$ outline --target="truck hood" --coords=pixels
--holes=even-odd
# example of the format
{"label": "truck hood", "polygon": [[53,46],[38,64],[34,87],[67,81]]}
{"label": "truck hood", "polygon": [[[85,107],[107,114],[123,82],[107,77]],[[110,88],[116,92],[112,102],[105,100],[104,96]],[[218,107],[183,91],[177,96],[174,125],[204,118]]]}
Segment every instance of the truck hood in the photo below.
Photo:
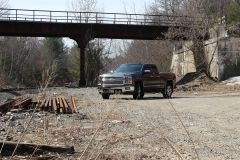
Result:
{"label": "truck hood", "polygon": [[100,77],[106,78],[109,77],[125,77],[138,74],[138,72],[136,73],[116,73],[112,72],[114,73],[108,73],[100,75]]}

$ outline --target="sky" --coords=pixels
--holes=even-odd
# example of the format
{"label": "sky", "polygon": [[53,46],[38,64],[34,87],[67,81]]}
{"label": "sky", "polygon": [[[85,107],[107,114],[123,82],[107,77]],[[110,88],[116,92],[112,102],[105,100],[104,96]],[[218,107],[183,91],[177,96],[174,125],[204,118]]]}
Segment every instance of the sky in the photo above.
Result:
{"label": "sky", "polygon": [[[128,13],[144,13],[146,5],[150,4],[153,0],[97,0],[97,8],[104,12],[125,13],[126,9]],[[30,9],[49,10],[60,10],[62,11],[71,10],[71,8],[72,0],[8,0],[9,2],[10,7],[16,9]]]}

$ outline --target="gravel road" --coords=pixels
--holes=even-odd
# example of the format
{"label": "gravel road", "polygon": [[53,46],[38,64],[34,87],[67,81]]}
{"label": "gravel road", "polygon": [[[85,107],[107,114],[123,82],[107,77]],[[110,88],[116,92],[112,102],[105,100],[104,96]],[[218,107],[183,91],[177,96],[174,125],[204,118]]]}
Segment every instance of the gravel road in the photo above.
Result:
{"label": "gravel road", "polygon": [[[103,100],[95,88],[75,89],[58,88],[49,90],[47,94],[52,95],[53,93],[68,96],[73,95],[77,97],[80,108],[80,114],[70,115],[54,115],[49,113],[42,118],[39,112],[37,117],[32,123],[22,141],[35,142],[43,141],[47,143],[59,145],[74,145],[77,152],[71,156],[61,155],[60,159],[93,159],[116,160],[134,159],[138,160],[175,159],[228,160],[240,160],[240,92],[228,93],[211,93],[207,92],[191,93],[175,93],[173,98],[169,100],[163,99],[161,94],[147,94],[143,100],[132,100],[132,96],[125,96],[119,95],[111,96],[110,100]],[[43,130],[43,119],[49,122],[48,130]],[[19,134],[11,133],[11,135],[15,141],[19,138]],[[21,118],[20,122],[25,120]]]}

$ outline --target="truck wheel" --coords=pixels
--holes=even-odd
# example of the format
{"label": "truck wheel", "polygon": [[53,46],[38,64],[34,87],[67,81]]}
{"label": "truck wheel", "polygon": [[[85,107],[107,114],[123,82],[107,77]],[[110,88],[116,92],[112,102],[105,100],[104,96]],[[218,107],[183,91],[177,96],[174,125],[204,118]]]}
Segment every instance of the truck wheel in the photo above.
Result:
{"label": "truck wheel", "polygon": [[102,98],[105,99],[109,99],[110,98],[110,94],[106,93],[102,93]]}
{"label": "truck wheel", "polygon": [[171,98],[173,92],[173,88],[171,84],[167,84],[163,93],[164,98]]}
{"label": "truck wheel", "polygon": [[133,95],[133,99],[136,99],[134,100],[139,99],[143,99],[144,95],[143,86],[139,83],[138,82],[135,86],[134,92]]}

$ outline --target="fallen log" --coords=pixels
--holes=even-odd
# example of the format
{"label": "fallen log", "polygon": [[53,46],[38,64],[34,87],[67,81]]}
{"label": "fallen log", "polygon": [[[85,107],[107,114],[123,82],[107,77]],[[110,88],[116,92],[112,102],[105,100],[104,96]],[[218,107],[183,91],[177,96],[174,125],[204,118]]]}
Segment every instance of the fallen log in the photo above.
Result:
{"label": "fallen log", "polygon": [[[27,143],[19,143],[16,151],[16,155],[21,155],[32,154],[36,149],[37,147],[37,152],[36,150],[35,154],[41,154],[45,152],[49,152],[63,154],[73,154],[75,151],[73,146],[60,146],[46,145],[42,145]],[[7,141],[9,142],[0,142],[0,148],[2,148],[3,143],[4,145],[1,155],[2,153],[2,156],[11,156],[17,144],[16,142],[11,142]]]}

